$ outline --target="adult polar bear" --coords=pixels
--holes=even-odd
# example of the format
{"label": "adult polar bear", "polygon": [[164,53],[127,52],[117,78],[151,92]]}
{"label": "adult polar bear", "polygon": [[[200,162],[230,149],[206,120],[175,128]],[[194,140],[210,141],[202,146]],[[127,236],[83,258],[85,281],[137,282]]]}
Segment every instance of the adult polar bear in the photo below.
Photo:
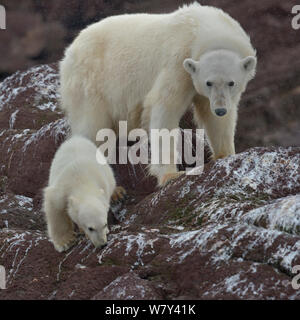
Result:
{"label": "adult polar bear", "polygon": [[[141,127],[147,130],[166,128],[170,130],[178,127],[180,119],[188,108],[193,104],[195,119],[199,126],[205,129],[214,159],[234,154],[234,136],[237,117],[237,105],[248,82],[254,76],[256,64],[255,52],[246,33],[236,21],[219,9],[194,3],[169,14],[134,14],[109,17],[84,29],[66,51],[60,66],[62,107],[67,114],[73,134],[81,134],[95,141],[97,131],[103,128],[109,128],[117,131],[118,121],[128,120],[128,130]],[[150,172],[157,177],[160,185],[177,176],[176,164],[150,165]]]}

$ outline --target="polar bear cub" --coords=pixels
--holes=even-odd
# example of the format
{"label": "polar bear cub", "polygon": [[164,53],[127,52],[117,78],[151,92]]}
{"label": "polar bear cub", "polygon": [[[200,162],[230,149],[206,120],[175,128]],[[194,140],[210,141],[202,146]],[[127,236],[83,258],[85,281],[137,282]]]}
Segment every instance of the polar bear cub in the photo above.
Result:
{"label": "polar bear cub", "polygon": [[[99,164],[96,159],[97,148],[90,140],[80,136],[74,136],[62,144],[55,155],[50,170],[49,182],[48,186],[44,191],[44,208],[49,236],[54,245],[55,249],[60,252],[67,250],[75,243],[76,237],[74,230],[74,223],[83,231],[96,247],[104,246],[107,242],[108,227],[107,220],[111,197],[114,191],[118,191],[112,169],[108,164]],[[99,159],[99,152],[97,153],[97,159]],[[104,160],[100,163],[106,163],[102,154]]]}

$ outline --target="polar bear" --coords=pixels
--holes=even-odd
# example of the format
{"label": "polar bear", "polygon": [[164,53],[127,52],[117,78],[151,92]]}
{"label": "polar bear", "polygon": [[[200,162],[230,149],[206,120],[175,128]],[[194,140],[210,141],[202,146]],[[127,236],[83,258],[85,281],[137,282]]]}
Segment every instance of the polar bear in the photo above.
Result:
{"label": "polar bear", "polygon": [[74,223],[83,231],[96,247],[103,246],[107,243],[107,234],[109,231],[107,223],[107,216],[110,204],[111,195],[122,198],[124,190],[117,187],[112,170],[108,164],[104,164],[105,160],[104,155],[100,165],[98,161],[101,154],[97,153],[97,160],[96,157],[97,148],[91,141],[86,138],[79,136],[73,136],[62,144],[56,153],[51,166],[48,186],[44,191],[44,208],[49,236],[54,245],[55,249],[60,252],[67,250],[74,244],[76,239],[74,229]]}
{"label": "polar bear", "polygon": [[[195,120],[198,126],[205,129],[214,160],[235,154],[234,138],[237,116],[237,107],[241,96],[249,80],[254,77],[256,66],[256,51],[252,46],[249,38],[238,22],[220,9],[195,3],[183,7],[169,14],[128,14],[110,17],[91,25],[82,31],[66,51],[63,59],[60,64],[61,96],[61,103],[70,123],[72,134],[81,134],[95,142],[98,129],[107,128],[117,131],[118,121],[128,121],[128,130],[135,128],[142,128],[148,131],[152,129],[178,129],[180,119],[189,107],[193,107]],[[179,175],[175,163],[150,165],[150,173],[157,177],[159,185],[163,185],[171,179]],[[174,147],[170,152],[172,158]]]}

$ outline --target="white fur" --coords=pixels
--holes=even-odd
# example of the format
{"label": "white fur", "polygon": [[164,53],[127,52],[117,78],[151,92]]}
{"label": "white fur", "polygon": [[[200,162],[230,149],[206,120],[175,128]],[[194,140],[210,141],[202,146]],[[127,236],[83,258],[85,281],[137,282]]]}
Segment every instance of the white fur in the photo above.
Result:
{"label": "white fur", "polygon": [[75,237],[73,223],[77,224],[81,231],[82,229],[96,247],[101,246],[106,244],[108,231],[107,222],[107,215],[109,207],[111,195],[115,189],[116,185],[112,170],[108,164],[98,164],[96,160],[96,154],[97,148],[91,141],[83,137],[78,136],[74,136],[62,144],[55,155],[51,167],[48,187],[44,191],[44,206],[49,236],[57,250],[61,252],[68,249],[75,241]]}
{"label": "white fur", "polygon": [[[72,129],[73,134],[81,134],[94,141],[98,130],[104,128],[117,129],[118,120],[128,120],[128,129],[142,127],[148,130],[154,128],[159,129],[163,128],[172,129],[177,128],[181,117],[193,102],[195,106],[195,118],[199,125],[204,126],[215,158],[234,154],[234,133],[237,115],[236,107],[249,79],[254,75],[255,65],[248,74],[240,68],[241,60],[250,56],[255,60],[255,52],[247,35],[238,23],[220,9],[195,3],[168,14],[138,14],[113,16],[85,28],[66,51],[64,59],[60,64],[62,107],[66,112]],[[226,82],[231,75],[238,84],[236,93],[231,96],[231,102],[226,117],[217,117],[214,112],[208,113],[210,95],[198,85],[206,80],[200,68],[196,78],[187,73],[183,64],[189,58],[195,63],[205,65],[205,57],[211,61],[205,72],[211,76],[214,63],[220,58],[216,68],[215,81]],[[156,176],[161,184],[165,175],[176,172],[176,164],[168,165],[151,165],[150,172]],[[220,90],[213,95],[217,103],[223,103],[224,91]],[[228,61],[234,65],[234,74],[228,64]],[[220,73],[224,75],[222,79],[218,79]],[[217,69],[221,64],[222,70]]]}

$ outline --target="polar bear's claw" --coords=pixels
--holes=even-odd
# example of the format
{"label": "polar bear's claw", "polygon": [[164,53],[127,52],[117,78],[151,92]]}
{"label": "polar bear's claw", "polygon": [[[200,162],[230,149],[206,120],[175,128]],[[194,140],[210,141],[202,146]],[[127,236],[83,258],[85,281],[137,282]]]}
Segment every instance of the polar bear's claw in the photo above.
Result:
{"label": "polar bear's claw", "polygon": [[121,186],[117,186],[114,191],[113,195],[112,196],[112,201],[115,202],[124,200],[126,197],[126,190]]}
{"label": "polar bear's claw", "polygon": [[168,183],[184,174],[186,172],[184,171],[178,171],[180,172],[173,173],[169,173],[164,175],[161,180],[160,185],[163,186],[167,185]]}

